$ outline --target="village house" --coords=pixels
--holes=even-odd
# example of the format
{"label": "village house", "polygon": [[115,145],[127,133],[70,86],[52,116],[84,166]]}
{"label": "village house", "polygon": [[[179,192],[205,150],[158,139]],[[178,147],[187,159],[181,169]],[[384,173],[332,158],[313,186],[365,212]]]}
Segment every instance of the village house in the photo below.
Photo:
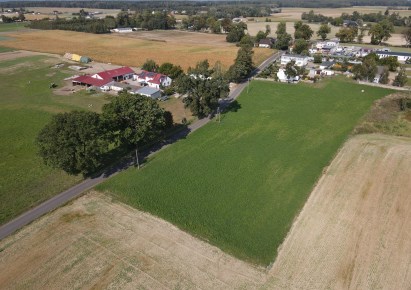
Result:
{"label": "village house", "polygon": [[158,73],[151,72],[145,71],[144,70],[139,74],[134,75],[133,79],[137,81],[143,85],[148,85],[148,86],[153,88],[160,89],[160,87],[166,87],[171,85],[172,79],[169,77],[165,75]]}
{"label": "village house", "polygon": [[258,47],[261,48],[272,48],[272,47],[274,44],[275,40],[272,38],[264,38],[266,39],[261,39],[258,44]]}
{"label": "village house", "polygon": [[284,69],[279,69],[279,71],[277,73],[278,80],[281,82],[292,83],[298,83],[300,79],[300,77],[299,76],[293,77],[288,77],[286,74]]}
{"label": "village house", "polygon": [[92,86],[101,89],[102,91],[106,91],[110,90],[111,83],[125,80],[133,78],[134,72],[131,68],[127,67],[121,67],[121,68],[109,70],[98,73],[91,75],[85,75],[77,77],[72,79],[72,85],[80,85],[90,87]]}
{"label": "village house", "polygon": [[308,64],[308,60],[309,58],[308,56],[296,55],[285,54],[281,56],[281,65],[285,65],[288,63],[292,61],[295,61],[295,64],[300,67],[305,66]]}
{"label": "village house", "polygon": [[115,28],[110,30],[111,32],[120,33],[128,33],[133,32],[133,28],[129,27],[124,27],[126,28]]}

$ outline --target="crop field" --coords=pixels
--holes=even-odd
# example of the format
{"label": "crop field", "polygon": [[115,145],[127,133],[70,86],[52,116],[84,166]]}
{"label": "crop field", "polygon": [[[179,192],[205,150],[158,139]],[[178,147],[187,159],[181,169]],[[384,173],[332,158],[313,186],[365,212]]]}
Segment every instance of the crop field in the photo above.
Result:
{"label": "crop field", "polygon": [[[26,31],[23,33],[10,33],[6,35],[10,38],[0,42],[1,46],[34,51],[54,53],[62,55],[66,52],[77,53],[81,55],[86,55],[97,61],[137,67],[142,65],[148,59],[154,59],[157,63],[169,62],[178,64],[185,69],[191,66],[195,66],[197,62],[208,59],[211,65],[219,60],[226,69],[232,64],[236,56],[238,48],[234,44],[225,43],[225,45],[221,45],[224,36],[213,36],[211,41],[205,34],[195,34],[187,32],[180,32],[181,35],[185,33],[198,39],[198,43],[186,42],[167,42],[167,38],[163,38],[164,32],[157,32],[160,36],[156,39],[151,40],[129,37],[125,37],[118,35],[100,35],[76,32],[62,31]],[[256,50],[255,57],[257,64],[273,53],[273,50],[261,50]],[[220,45],[213,45],[216,43],[220,43]]]}
{"label": "crop field", "polygon": [[1,24],[0,25],[0,32],[6,32],[19,30],[25,28],[24,25],[26,24],[22,23],[3,23]]}
{"label": "crop field", "polygon": [[140,171],[129,169],[96,188],[101,191],[111,193],[115,199],[158,216],[240,258],[259,264],[268,265],[274,260],[278,247],[284,239],[296,215],[304,204],[316,181],[360,118],[370,107],[373,101],[388,94],[389,90],[358,85],[342,78],[336,78],[315,86],[303,84],[291,85],[260,81],[251,82],[249,93],[245,91],[239,98],[238,103],[231,111],[223,116],[221,123],[213,122],[181,141],[156,154]]}
{"label": "crop field", "polygon": [[56,96],[49,88],[49,84],[53,82],[60,85],[62,79],[69,74],[63,69],[51,69],[51,66],[59,62],[60,59],[42,56],[27,56],[14,59],[2,59],[0,53],[0,85],[1,89],[0,100],[0,156],[2,161],[0,165],[0,173],[2,177],[0,183],[0,225],[31,207],[78,182],[82,177],[72,177],[58,170],[54,170],[44,165],[41,159],[36,154],[37,149],[34,142],[38,132],[46,124],[54,113],[75,109],[89,109],[98,111],[107,100],[101,96],[88,94],[84,92],[67,96]]}
{"label": "crop field", "polygon": [[270,279],[265,288],[270,289],[411,289],[411,178],[411,138],[405,138],[374,134],[356,136],[347,142],[324,174],[315,188],[281,248],[277,259],[269,273]]}

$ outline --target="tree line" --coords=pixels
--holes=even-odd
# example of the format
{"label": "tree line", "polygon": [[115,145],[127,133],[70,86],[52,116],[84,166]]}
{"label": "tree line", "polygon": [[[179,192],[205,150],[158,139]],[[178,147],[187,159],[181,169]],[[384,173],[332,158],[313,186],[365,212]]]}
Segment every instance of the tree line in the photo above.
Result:
{"label": "tree line", "polygon": [[121,147],[137,150],[138,146],[147,144],[162,137],[165,131],[173,125],[171,113],[162,109],[155,100],[141,95],[133,95],[123,92],[109,103],[104,105],[101,114],[85,111],[73,111],[54,115],[50,121],[39,133],[36,140],[39,150],[39,154],[45,163],[51,167],[61,169],[72,175],[82,174],[86,176],[94,173],[104,166],[105,158],[116,148]]}
{"label": "tree line", "polygon": [[200,9],[207,9],[219,6],[233,7],[240,6],[252,8],[257,7],[273,6],[280,7],[292,7],[315,8],[336,8],[356,6],[410,6],[409,1],[405,0],[317,0],[272,0],[269,5],[266,0],[246,0],[241,2],[235,1],[220,1],[217,3],[214,1],[8,1],[1,4],[3,8],[23,7],[56,7],[79,8],[108,9],[180,9],[196,11]]}

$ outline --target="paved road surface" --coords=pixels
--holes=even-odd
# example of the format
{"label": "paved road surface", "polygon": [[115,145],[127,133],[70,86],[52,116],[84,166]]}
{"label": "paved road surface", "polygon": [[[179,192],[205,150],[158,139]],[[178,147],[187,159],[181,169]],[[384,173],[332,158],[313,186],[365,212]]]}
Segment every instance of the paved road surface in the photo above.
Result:
{"label": "paved road surface", "polygon": [[[59,194],[30,210],[4,225],[0,227],[0,240],[4,238],[43,215],[55,209],[64,204],[107,179],[115,175],[121,171],[133,165],[133,161],[131,160],[117,166],[97,177],[89,178],[65,191]],[[166,146],[173,143],[178,140],[185,137],[190,133],[200,128],[209,122],[212,118],[205,118],[200,120],[199,120],[188,126],[187,130],[177,133],[163,143],[153,147],[148,151],[142,152],[141,157],[144,158],[153,154],[154,154]],[[219,103],[222,111],[233,101],[239,96],[242,91],[248,85],[248,81],[243,83],[238,84],[230,94],[228,98]],[[251,73],[250,77],[252,77],[265,68],[280,56],[282,54],[278,53],[273,55],[266,60],[255,70]]]}

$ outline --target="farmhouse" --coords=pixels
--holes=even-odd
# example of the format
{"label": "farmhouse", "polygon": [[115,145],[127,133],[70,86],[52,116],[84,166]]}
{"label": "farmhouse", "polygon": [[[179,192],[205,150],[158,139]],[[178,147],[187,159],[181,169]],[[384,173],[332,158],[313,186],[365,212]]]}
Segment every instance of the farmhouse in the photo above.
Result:
{"label": "farmhouse", "polygon": [[411,59],[411,53],[403,52],[399,52],[381,51],[376,51],[376,54],[381,58],[385,58],[390,56],[394,56],[397,57],[398,61],[405,62],[410,59]]}
{"label": "farmhouse", "polygon": [[263,48],[270,48],[272,47],[274,43],[274,39],[270,38],[264,38],[266,39],[261,39],[259,42],[258,47]]}
{"label": "farmhouse", "polygon": [[308,64],[308,57],[306,56],[298,55],[294,55],[286,54],[281,56],[281,65],[285,65],[290,62],[295,60],[295,64],[300,67],[305,66]]}
{"label": "farmhouse", "polygon": [[135,94],[139,94],[144,96],[149,97],[153,99],[157,99],[161,97],[161,92],[159,89],[148,87],[143,87],[143,88],[136,90],[135,90],[130,93]]}
{"label": "farmhouse", "polygon": [[153,88],[160,89],[160,86],[165,87],[170,86],[172,81],[172,79],[165,75],[158,73],[151,72],[145,71],[143,71],[139,74],[133,75],[133,79],[139,82],[143,85],[148,85],[148,86]]}
{"label": "farmhouse", "polygon": [[91,75],[85,75],[77,77],[72,79],[72,85],[80,85],[89,87],[92,86],[99,88],[104,91],[110,90],[111,83],[129,79],[134,75],[134,71],[128,67],[122,67],[117,69],[109,70]]}

